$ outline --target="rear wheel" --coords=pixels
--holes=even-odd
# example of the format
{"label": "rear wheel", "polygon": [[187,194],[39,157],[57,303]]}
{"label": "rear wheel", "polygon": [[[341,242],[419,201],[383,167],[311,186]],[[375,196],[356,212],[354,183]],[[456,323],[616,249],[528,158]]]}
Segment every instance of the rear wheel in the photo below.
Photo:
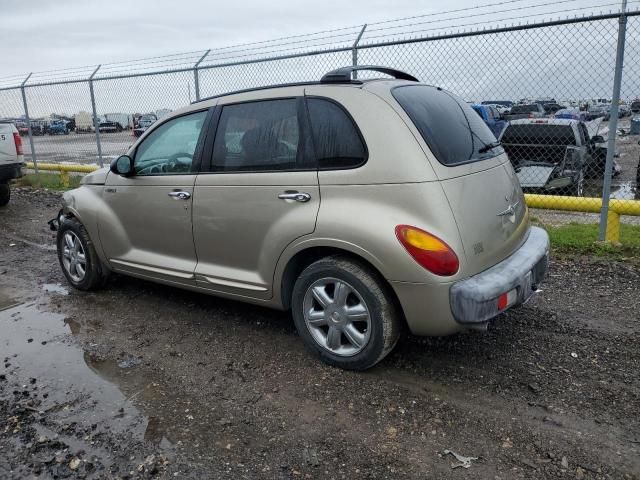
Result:
{"label": "rear wheel", "polygon": [[4,206],[7,205],[10,199],[10,187],[8,183],[0,183],[0,206]]}
{"label": "rear wheel", "polygon": [[75,217],[61,221],[57,235],[57,248],[58,258],[64,274],[70,284],[80,290],[91,290],[101,286],[106,278],[107,272],[103,270],[101,263],[96,253],[92,242],[84,226]]}
{"label": "rear wheel", "polygon": [[584,174],[581,170],[578,179],[574,185],[572,186],[572,190],[571,195],[576,196],[582,197],[584,194],[584,185],[585,181]]}
{"label": "rear wheel", "polygon": [[400,315],[388,288],[368,266],[343,256],[333,256],[316,261],[304,270],[296,282],[292,295],[292,311],[297,330],[308,348],[328,364],[342,368],[356,370],[365,370],[375,365],[391,351],[397,342],[400,332]]}

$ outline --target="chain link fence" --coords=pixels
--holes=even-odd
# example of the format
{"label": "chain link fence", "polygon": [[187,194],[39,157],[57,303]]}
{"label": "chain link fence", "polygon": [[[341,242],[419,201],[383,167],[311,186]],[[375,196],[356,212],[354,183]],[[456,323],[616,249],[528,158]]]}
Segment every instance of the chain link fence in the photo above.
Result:
{"label": "chain link fence", "polygon": [[[429,19],[402,23],[402,31],[393,31],[395,25],[366,25],[211,50],[35,74],[25,78],[15,77],[0,78],[0,117],[14,122],[25,138],[25,155],[29,161],[53,163],[106,164],[126,150],[146,128],[173,110],[198,99],[245,88],[286,83],[318,80],[327,71],[353,63],[382,65],[406,71],[427,83],[448,89],[469,102],[507,152],[525,192],[533,195],[530,204],[552,209],[590,212],[594,215],[601,211],[608,152],[611,171],[609,217],[635,211],[640,204],[619,202],[640,199],[639,177],[640,139],[640,42],[640,11],[596,15],[443,34],[423,35],[431,29]],[[622,66],[618,36],[624,23],[627,35],[621,39],[625,52],[618,103],[615,102],[614,73]],[[608,238],[617,238],[619,225],[615,220],[609,226]],[[366,72],[358,72],[359,78],[367,78]]]}

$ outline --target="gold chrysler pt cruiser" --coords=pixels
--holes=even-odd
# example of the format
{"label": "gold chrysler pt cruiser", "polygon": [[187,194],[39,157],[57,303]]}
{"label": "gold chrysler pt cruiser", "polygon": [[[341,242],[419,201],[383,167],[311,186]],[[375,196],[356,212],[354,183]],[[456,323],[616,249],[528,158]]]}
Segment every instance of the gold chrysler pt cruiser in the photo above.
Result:
{"label": "gold chrysler pt cruiser", "polygon": [[[444,335],[470,328],[483,329],[489,320],[509,308],[527,301],[544,277],[548,263],[549,239],[544,230],[530,226],[522,191],[505,152],[479,116],[459,97],[441,88],[422,84],[409,74],[380,66],[345,67],[325,74],[320,81],[245,90],[202,100],[172,113],[150,127],[128,151],[106,168],[85,176],[80,187],[64,194],[63,208],[51,225],[57,230],[57,254],[66,278],[77,289],[88,290],[100,286],[111,271],[193,290],[290,311],[298,331],[307,346],[324,361],[343,368],[361,370],[375,365],[393,349],[404,324],[415,335]],[[386,78],[366,80],[352,79],[354,70],[381,72]]]}

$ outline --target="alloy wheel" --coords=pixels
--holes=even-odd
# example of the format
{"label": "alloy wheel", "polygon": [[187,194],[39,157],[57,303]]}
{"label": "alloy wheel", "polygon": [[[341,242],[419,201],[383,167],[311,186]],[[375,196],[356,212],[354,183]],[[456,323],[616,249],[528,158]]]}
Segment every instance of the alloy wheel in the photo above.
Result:
{"label": "alloy wheel", "polygon": [[353,356],[363,350],[369,341],[371,333],[371,319],[369,310],[361,295],[353,287],[343,280],[332,278],[323,278],[310,285],[306,291],[303,303],[305,324],[317,344],[334,354],[341,356]]}
{"label": "alloy wheel", "polygon": [[65,269],[74,282],[79,283],[83,280],[86,274],[86,254],[80,238],[72,231],[68,231],[64,233],[64,243],[62,251],[62,262]]}

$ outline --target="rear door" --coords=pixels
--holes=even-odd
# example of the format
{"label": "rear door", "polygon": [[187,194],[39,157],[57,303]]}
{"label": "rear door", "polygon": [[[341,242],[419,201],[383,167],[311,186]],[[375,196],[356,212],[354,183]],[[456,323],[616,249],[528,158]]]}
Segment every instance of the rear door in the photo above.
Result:
{"label": "rear door", "polygon": [[313,232],[320,203],[317,171],[311,150],[304,106],[303,87],[294,87],[271,92],[255,92],[255,100],[247,101],[251,94],[242,96],[242,101],[234,101],[234,97],[225,98],[216,110],[217,126],[207,151],[211,152],[208,171],[201,174],[196,180],[193,211],[193,233],[198,262],[195,272],[198,285],[222,293],[264,299],[271,298],[273,277],[277,260],[288,244],[300,237]]}
{"label": "rear door", "polygon": [[424,148],[447,196],[458,227],[471,273],[481,271],[504,259],[520,246],[528,230],[527,211],[522,192],[512,167],[502,147],[496,145],[496,138],[481,118],[460,98],[439,88],[422,85],[408,85],[394,88],[392,94],[408,116],[409,124],[415,127],[416,137],[424,142]]}

